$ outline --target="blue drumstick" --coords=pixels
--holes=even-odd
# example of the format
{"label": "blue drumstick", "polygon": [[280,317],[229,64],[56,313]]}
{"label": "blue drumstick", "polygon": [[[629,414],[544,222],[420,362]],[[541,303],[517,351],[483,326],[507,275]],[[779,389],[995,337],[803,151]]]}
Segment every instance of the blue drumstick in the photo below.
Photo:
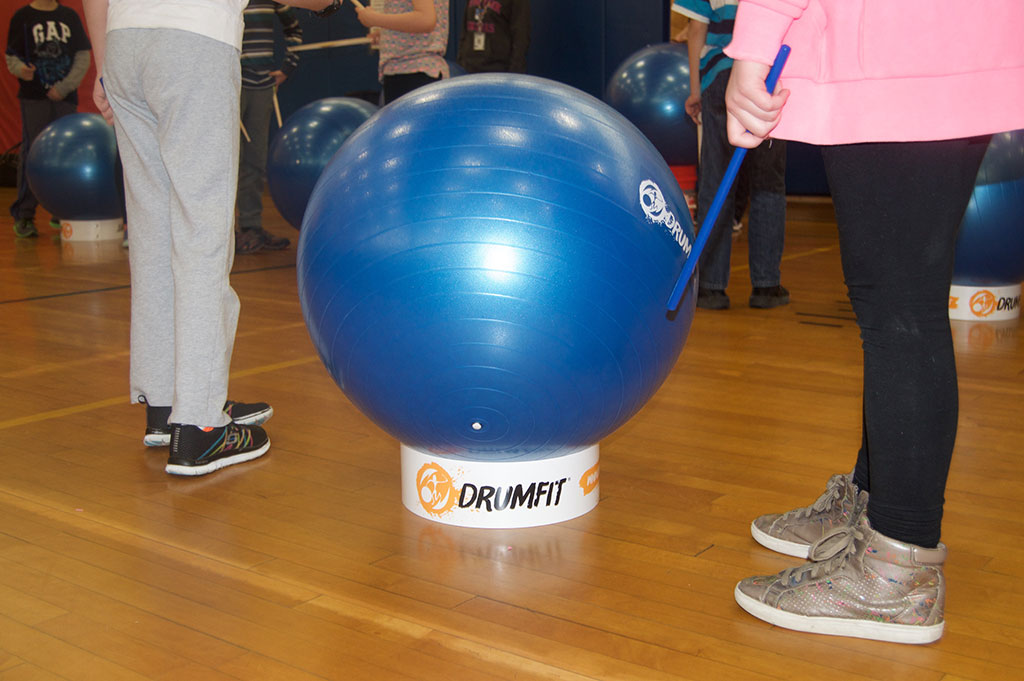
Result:
{"label": "blue drumstick", "polygon": [[[698,261],[727,196],[737,175],[741,164],[748,150],[740,147],[736,148],[698,233],[692,250],[684,263],[682,271],[674,287],[668,303],[668,310],[673,313],[678,307]],[[765,82],[768,92],[773,92],[790,52],[789,45],[782,45],[769,72]]]}

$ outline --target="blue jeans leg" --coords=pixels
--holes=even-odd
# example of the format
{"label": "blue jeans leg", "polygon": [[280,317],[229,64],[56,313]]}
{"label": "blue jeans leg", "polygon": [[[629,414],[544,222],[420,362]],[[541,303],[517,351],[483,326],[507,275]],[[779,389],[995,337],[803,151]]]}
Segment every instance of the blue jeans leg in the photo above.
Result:
{"label": "blue jeans leg", "polygon": [[[748,152],[741,171],[748,173],[750,190],[749,237],[749,258],[751,282],[754,287],[770,287],[780,283],[780,262],[784,244],[785,216],[785,143],[774,139]],[[729,74],[726,70],[701,95],[703,134],[698,181],[697,223],[702,224],[734,151],[727,138],[726,127],[725,92]],[[724,290],[728,287],[732,239],[731,228],[735,212],[735,186],[722,207],[701,257],[700,286],[705,289]]]}

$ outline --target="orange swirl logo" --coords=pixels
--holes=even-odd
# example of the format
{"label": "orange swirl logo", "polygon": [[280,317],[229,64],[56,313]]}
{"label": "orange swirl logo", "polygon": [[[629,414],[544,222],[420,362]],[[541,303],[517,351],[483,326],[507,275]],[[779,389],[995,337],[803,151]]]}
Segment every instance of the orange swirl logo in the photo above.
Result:
{"label": "orange swirl logo", "polygon": [[993,293],[987,290],[981,290],[972,295],[969,303],[972,314],[978,317],[985,317],[993,313],[996,309],[997,301]]}
{"label": "orange swirl logo", "polygon": [[457,500],[458,494],[451,477],[442,467],[435,463],[428,463],[423,465],[417,474],[416,483],[420,503],[427,513],[439,517],[451,510]]}

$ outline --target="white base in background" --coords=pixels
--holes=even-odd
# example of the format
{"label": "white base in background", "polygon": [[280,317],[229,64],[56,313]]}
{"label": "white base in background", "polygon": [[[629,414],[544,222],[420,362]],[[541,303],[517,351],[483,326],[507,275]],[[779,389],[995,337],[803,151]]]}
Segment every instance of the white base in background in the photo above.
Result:
{"label": "white base in background", "polygon": [[123,221],[119,219],[107,219],[105,220],[61,220],[61,238],[65,241],[92,241],[121,240],[123,236]]}
{"label": "white base in background", "polygon": [[1002,321],[1016,319],[1020,316],[1021,296],[1021,283],[986,286],[963,285],[953,284],[950,291],[949,315],[951,320],[992,321]]}

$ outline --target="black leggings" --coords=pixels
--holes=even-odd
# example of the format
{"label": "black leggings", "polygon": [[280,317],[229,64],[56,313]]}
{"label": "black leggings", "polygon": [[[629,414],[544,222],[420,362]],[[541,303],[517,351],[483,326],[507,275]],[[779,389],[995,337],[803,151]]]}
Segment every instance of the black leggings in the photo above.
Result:
{"label": "black leggings", "polygon": [[385,75],[382,80],[382,86],[383,104],[385,105],[418,88],[440,80],[439,77],[430,76],[422,72]]}
{"label": "black leggings", "polygon": [[948,315],[948,301],[957,231],[973,188],[975,177],[988,143],[988,137],[935,142],[854,144],[822,147],[823,156],[837,216],[842,264],[850,299],[861,331],[864,370],[862,443],[853,477],[858,487],[871,492],[867,515],[873,528],[894,539],[932,548],[939,542],[945,487],[957,429],[958,399],[956,368]]}

